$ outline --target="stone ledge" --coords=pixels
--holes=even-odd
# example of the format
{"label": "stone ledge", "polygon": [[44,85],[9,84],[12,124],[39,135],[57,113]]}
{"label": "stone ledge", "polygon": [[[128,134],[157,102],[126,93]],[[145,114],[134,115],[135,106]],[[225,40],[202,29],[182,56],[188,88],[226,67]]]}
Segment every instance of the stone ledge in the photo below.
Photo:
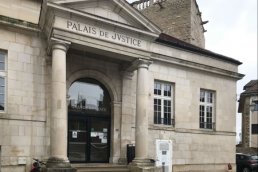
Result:
{"label": "stone ledge", "polygon": [[42,168],[43,172],[77,172],[77,169],[73,168]]}

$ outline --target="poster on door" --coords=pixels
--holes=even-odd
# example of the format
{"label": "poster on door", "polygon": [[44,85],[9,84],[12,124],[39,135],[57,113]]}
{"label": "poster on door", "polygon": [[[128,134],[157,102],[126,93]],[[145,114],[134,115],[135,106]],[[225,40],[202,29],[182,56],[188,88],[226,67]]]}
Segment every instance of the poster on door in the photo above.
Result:
{"label": "poster on door", "polygon": [[77,131],[73,131],[72,134],[72,138],[77,138]]}

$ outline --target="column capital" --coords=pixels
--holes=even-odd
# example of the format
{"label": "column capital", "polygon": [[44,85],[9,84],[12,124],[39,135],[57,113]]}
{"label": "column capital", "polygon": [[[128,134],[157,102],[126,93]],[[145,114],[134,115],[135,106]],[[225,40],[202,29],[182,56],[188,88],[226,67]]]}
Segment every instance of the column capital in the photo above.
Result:
{"label": "column capital", "polygon": [[126,79],[132,80],[132,78],[134,74],[133,72],[125,71],[121,71],[121,76]]}
{"label": "column capital", "polygon": [[50,55],[52,51],[52,50],[57,49],[59,49],[65,52],[65,54],[68,50],[71,44],[71,42],[67,41],[54,38],[51,38],[48,44],[47,53]]}
{"label": "column capital", "polygon": [[149,66],[150,65],[154,62],[149,60],[143,59],[138,59],[134,61],[133,60],[133,64],[132,62],[133,66],[136,66],[138,68],[147,68],[148,70]]}

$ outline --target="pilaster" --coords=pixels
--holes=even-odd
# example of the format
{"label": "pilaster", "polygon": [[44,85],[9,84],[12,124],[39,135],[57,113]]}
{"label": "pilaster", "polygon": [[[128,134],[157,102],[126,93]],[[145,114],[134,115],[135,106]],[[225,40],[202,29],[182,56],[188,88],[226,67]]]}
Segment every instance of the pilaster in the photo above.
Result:
{"label": "pilaster", "polygon": [[122,82],[122,105],[121,124],[121,153],[119,161],[120,164],[126,164],[127,162],[126,151],[127,153],[127,144],[130,144],[132,139],[131,138],[131,123],[133,110],[132,101],[132,78],[134,74],[133,72],[123,71],[121,72]]}

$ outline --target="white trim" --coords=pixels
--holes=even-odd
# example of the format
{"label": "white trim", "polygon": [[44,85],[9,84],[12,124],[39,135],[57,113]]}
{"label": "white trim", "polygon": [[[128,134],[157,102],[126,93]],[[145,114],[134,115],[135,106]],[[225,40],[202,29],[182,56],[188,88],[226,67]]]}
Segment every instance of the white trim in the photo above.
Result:
{"label": "white trim", "polygon": [[[173,101],[173,96],[174,96],[173,92],[174,88],[173,90],[173,85],[171,83],[167,83],[156,81],[154,81],[153,95],[154,99],[152,100],[156,99],[160,99],[161,101],[161,118],[164,118],[164,100],[168,100],[171,101],[171,112],[170,110],[171,115],[171,119],[174,119],[173,108],[174,110]],[[164,96],[164,85],[167,85],[171,87],[171,95],[170,97],[166,96]],[[155,89],[155,84],[161,84],[161,95],[155,95],[154,91]],[[153,124],[155,125],[168,126],[173,126],[173,124],[169,125],[161,124],[155,124],[153,120]],[[155,113],[154,109],[153,107],[153,113],[154,111]],[[153,119],[154,117],[154,113],[153,114]],[[153,102],[153,106],[154,108],[154,104]]]}
{"label": "white trim", "polygon": [[[215,93],[216,92],[203,89],[200,89],[199,104],[199,106],[202,106],[200,105],[204,106],[204,121],[206,124],[207,120],[207,113],[206,108],[207,106],[212,107],[212,119],[211,117],[212,121],[211,122],[213,126],[215,115],[215,108],[214,103],[215,105],[214,101],[215,103]],[[212,93],[212,103],[207,102],[207,93]],[[199,108],[199,129],[203,129],[207,130],[207,129],[209,130],[213,130],[215,127],[211,129],[207,128],[204,126],[206,128],[200,128],[200,107]],[[206,93],[204,95],[204,102],[201,102],[200,100],[201,92],[202,92]]]}
{"label": "white trim", "polygon": [[8,101],[8,81],[7,76],[8,66],[7,64],[8,60],[7,56],[7,52],[5,51],[0,50],[0,54],[4,54],[5,58],[5,70],[0,70],[0,78],[4,78],[5,85],[3,86],[5,87],[4,90],[4,110],[0,110],[0,114],[2,114],[7,113]]}

